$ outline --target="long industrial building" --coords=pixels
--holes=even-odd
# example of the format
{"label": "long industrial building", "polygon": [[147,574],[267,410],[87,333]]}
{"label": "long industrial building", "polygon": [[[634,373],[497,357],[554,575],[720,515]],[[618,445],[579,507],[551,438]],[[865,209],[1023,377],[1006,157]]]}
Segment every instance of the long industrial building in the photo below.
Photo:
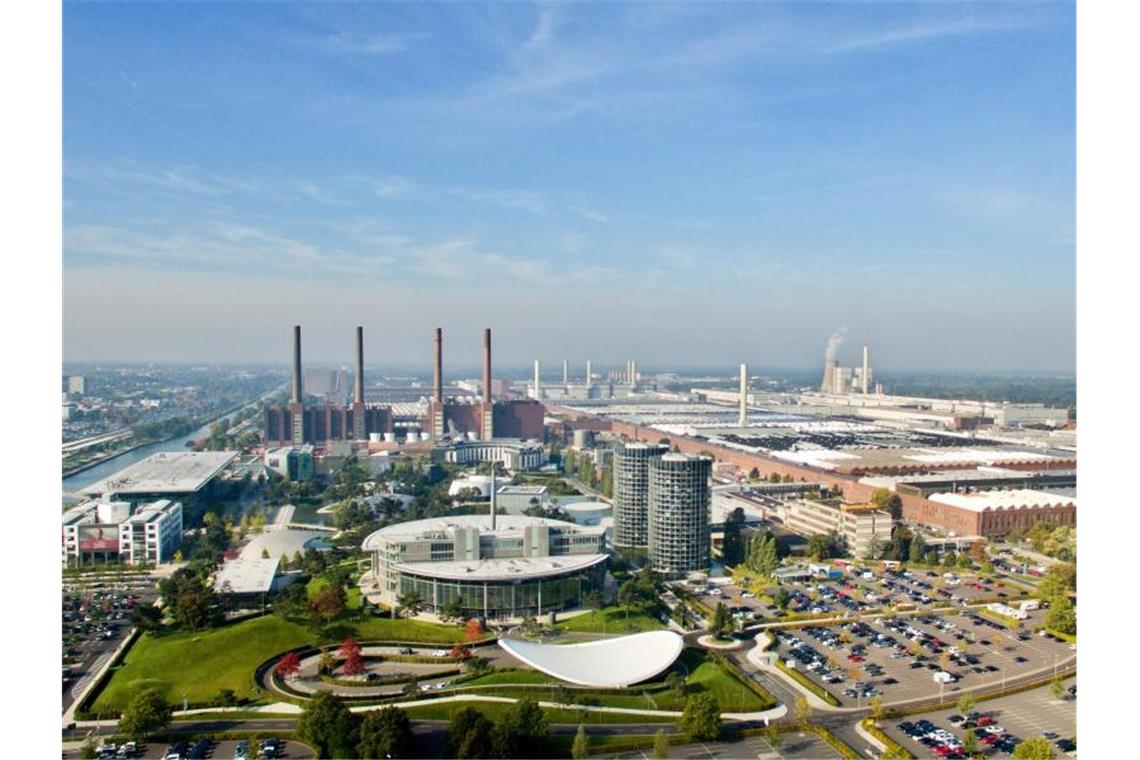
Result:
{"label": "long industrial building", "polygon": [[287,404],[267,407],[264,420],[265,441],[270,445],[324,444],[329,441],[366,441],[372,438],[393,439],[401,433],[417,441],[422,435],[437,440],[449,437],[539,439],[543,437],[544,406],[537,401],[526,399],[493,401],[492,397],[491,356],[491,332],[488,327],[483,334],[483,378],[481,399],[462,396],[445,397],[442,376],[442,328],[435,328],[433,342],[434,360],[431,396],[424,406],[367,402],[364,381],[363,327],[357,327],[355,351],[356,361],[352,404],[316,403],[306,399],[303,383],[300,325],[294,327],[292,380],[290,399]]}

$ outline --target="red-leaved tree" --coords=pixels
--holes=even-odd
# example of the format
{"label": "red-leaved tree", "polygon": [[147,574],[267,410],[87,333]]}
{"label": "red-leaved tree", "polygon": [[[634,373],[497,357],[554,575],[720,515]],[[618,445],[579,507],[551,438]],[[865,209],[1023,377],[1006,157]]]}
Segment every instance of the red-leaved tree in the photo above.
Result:
{"label": "red-leaved tree", "polygon": [[467,642],[473,642],[478,641],[484,637],[484,629],[482,623],[476,618],[472,618],[466,623],[465,634]]}
{"label": "red-leaved tree", "polygon": [[461,643],[456,643],[450,651],[450,658],[456,661],[465,661],[471,658],[473,655],[469,647]]}
{"label": "red-leaved tree", "polygon": [[364,663],[361,648],[357,642],[350,636],[342,642],[339,649],[339,654],[344,660],[341,670],[345,675],[355,675],[364,671]]}
{"label": "red-leaved tree", "polygon": [[299,655],[295,652],[291,651],[282,657],[275,666],[275,672],[283,678],[289,679],[299,671],[300,667],[300,660]]}

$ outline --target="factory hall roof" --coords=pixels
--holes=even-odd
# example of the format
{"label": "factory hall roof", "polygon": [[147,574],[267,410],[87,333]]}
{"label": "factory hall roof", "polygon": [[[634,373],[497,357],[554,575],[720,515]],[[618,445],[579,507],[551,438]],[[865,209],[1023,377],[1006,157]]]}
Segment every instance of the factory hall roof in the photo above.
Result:
{"label": "factory hall roof", "polygon": [[996,510],[1011,510],[1076,506],[1075,498],[1043,491],[1024,489],[986,491],[969,493],[940,493],[929,496],[929,501],[966,509],[977,512]]}
{"label": "factory hall roof", "polygon": [[238,456],[237,452],[159,452],[83,489],[83,493],[104,495],[159,494],[183,494],[197,492]]}

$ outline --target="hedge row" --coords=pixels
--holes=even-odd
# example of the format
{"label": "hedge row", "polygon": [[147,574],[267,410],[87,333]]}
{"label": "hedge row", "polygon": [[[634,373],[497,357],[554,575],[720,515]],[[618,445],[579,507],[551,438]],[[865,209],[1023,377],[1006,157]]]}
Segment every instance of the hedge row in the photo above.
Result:
{"label": "hedge row", "polygon": [[345,687],[366,687],[405,683],[413,680],[428,679],[457,675],[462,672],[458,667],[442,671],[417,676],[413,674],[397,674],[393,676],[375,678],[367,680],[340,678],[327,675],[319,676],[322,682]]}
{"label": "hedge row", "polygon": [[776,666],[783,672],[789,675],[795,680],[804,686],[810,691],[824,700],[830,705],[838,707],[840,704],[837,698],[805,676],[797,670],[788,667],[778,657],[775,661]]}

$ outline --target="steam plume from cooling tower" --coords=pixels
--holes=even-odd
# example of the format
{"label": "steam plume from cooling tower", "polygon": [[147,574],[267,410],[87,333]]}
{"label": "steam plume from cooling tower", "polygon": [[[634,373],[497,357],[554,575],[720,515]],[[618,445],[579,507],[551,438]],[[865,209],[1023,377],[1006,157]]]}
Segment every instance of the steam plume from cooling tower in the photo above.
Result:
{"label": "steam plume from cooling tower", "polygon": [[827,342],[825,353],[825,361],[834,363],[836,361],[837,353],[839,347],[843,341],[846,335],[848,330],[847,326],[843,326],[831,334]]}

